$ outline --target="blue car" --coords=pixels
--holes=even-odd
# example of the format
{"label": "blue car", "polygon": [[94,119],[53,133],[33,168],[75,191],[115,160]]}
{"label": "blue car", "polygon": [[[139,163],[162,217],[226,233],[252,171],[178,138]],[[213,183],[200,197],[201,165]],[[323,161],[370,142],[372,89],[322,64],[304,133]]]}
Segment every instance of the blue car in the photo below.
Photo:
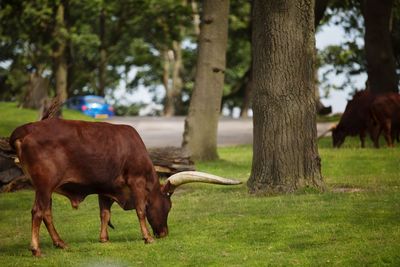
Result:
{"label": "blue car", "polygon": [[90,95],[84,96],[78,96],[70,98],[66,101],[67,108],[80,111],[89,116],[96,118],[106,118],[114,116],[114,111],[112,106],[107,104],[104,98],[100,96]]}

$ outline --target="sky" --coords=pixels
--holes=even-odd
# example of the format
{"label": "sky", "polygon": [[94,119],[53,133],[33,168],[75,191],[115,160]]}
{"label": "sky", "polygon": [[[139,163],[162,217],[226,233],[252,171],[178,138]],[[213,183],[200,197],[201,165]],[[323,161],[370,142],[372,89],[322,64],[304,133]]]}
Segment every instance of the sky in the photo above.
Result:
{"label": "sky", "polygon": [[[344,32],[340,27],[332,24],[328,24],[319,29],[316,35],[316,46],[318,49],[322,49],[328,45],[339,44],[346,39]],[[136,103],[141,102],[147,104],[152,104],[152,95],[148,93],[147,88],[141,87],[133,93],[129,94],[125,92],[125,80],[122,79],[114,95],[115,99],[119,99],[120,104],[128,104],[131,102]],[[344,111],[348,99],[350,99],[351,88],[349,86],[341,90],[331,90],[328,97],[320,99],[325,106],[332,106],[332,113],[339,113]],[[353,78],[354,83],[353,86],[359,89],[363,89],[366,81],[366,73]],[[329,83],[339,85],[344,81],[344,75],[336,75],[332,73],[329,77]],[[156,93],[160,98],[165,94],[163,87],[160,86]],[[128,75],[128,80],[132,79],[135,75],[135,71],[131,71]],[[319,75],[322,76],[322,70],[319,70]],[[358,41],[363,42],[363,39]],[[155,107],[153,103],[152,108]],[[323,95],[322,91],[320,95]]]}
{"label": "sky", "polygon": [[[346,40],[345,34],[343,30],[338,26],[329,24],[329,25],[324,26],[317,32],[316,37],[316,45],[317,49],[322,49],[328,45],[339,44]],[[327,99],[322,98],[321,101],[324,105],[328,106],[332,106],[332,113],[336,113],[343,112],[347,103],[347,100],[351,98],[350,93],[352,92],[350,87],[347,87],[342,90],[331,90],[331,91]],[[358,89],[364,89],[367,77],[366,73],[353,77],[354,87]],[[339,85],[344,79],[344,75],[339,75],[331,74],[329,77],[329,83]],[[321,77],[322,70],[320,70],[319,74]],[[364,40],[356,40],[362,42]]]}

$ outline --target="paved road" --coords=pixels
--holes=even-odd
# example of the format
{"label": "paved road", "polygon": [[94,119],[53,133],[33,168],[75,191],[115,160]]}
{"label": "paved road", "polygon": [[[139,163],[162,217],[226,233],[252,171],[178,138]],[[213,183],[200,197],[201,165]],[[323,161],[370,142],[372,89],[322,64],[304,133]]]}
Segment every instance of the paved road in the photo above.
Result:
{"label": "paved road", "polygon": [[[108,120],[109,122],[117,124],[125,124],[133,126],[138,131],[147,147],[176,146],[180,146],[182,142],[182,135],[184,128],[184,117],[173,117],[169,118],[159,117],[114,117]],[[234,119],[224,117],[220,119],[218,130],[218,146],[225,146],[247,144],[252,144],[252,119]],[[318,134],[320,134],[328,129],[333,124],[329,123],[318,123],[317,128]]]}

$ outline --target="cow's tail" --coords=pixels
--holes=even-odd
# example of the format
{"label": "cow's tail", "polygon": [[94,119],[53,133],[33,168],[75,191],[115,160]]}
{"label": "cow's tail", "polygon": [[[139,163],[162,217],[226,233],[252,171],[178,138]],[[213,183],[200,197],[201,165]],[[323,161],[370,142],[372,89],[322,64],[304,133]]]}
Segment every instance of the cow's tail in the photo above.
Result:
{"label": "cow's tail", "polygon": [[33,123],[29,123],[27,124],[26,124],[16,128],[12,133],[9,139],[9,144],[13,151],[14,153],[16,150],[16,144],[15,146],[16,141],[22,139],[32,131]]}
{"label": "cow's tail", "polygon": [[[29,123],[24,125],[23,125],[16,128],[12,133],[9,139],[9,144],[13,151],[14,153],[16,150],[16,142],[17,140],[21,140],[32,131],[35,127],[35,123]],[[48,105],[48,108],[45,107],[42,115],[40,119],[41,120],[50,119],[48,118],[56,117],[62,105],[62,102],[58,96],[55,96],[51,101],[50,105]]]}
{"label": "cow's tail", "polygon": [[44,105],[43,111],[40,120],[43,120],[55,117],[58,117],[59,112],[63,103],[58,95],[52,99],[50,104],[47,108],[47,105]]}
{"label": "cow's tail", "polygon": [[112,223],[111,224],[111,220],[108,221],[108,226],[113,229],[115,229]]}

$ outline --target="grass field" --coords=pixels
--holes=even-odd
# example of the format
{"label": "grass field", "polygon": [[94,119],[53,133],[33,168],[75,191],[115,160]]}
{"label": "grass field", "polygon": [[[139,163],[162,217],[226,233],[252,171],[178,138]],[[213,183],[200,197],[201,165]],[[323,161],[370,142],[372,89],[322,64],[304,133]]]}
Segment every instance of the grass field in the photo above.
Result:
{"label": "grass field", "polygon": [[61,236],[69,245],[68,250],[55,249],[43,224],[41,230],[42,258],[33,258],[29,250],[31,210],[34,195],[32,191],[22,191],[15,193],[0,194],[0,266],[400,266],[400,149],[360,149],[358,140],[354,138],[347,140],[343,149],[332,149],[330,139],[324,138],[319,143],[323,175],[329,191],[322,193],[308,193],[263,197],[248,195],[245,183],[250,173],[252,152],[249,146],[221,148],[219,152],[221,159],[213,162],[202,162],[197,164],[198,170],[238,179],[244,182],[241,186],[228,187],[198,184],[183,185],[172,197],[173,207],[169,216],[169,236],[146,246],[141,239],[137,218],[133,211],[124,211],[115,204],[112,209],[112,220],[116,230],[110,229],[110,242],[104,245],[98,242],[100,224],[97,198],[91,195],[81,204],[78,210],[73,210],[67,198],[57,195],[53,197],[53,214],[56,227]]}

